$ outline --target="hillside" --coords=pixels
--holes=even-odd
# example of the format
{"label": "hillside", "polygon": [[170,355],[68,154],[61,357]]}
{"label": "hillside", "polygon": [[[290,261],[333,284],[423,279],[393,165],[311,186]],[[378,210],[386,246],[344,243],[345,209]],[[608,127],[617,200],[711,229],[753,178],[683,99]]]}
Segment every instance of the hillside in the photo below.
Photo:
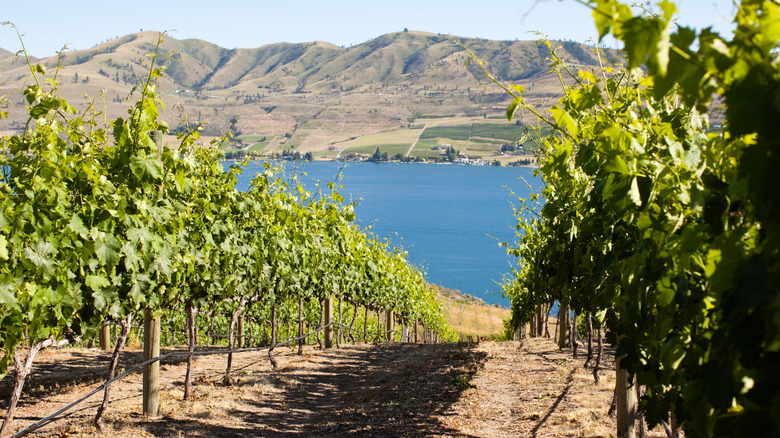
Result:
{"label": "hillside", "polygon": [[440,286],[436,286],[437,296],[441,299],[445,316],[451,327],[457,331],[462,341],[475,341],[481,339],[497,339],[504,333],[504,319],[508,319],[512,316],[510,310],[496,305],[489,305],[479,298]]}
{"label": "hillside", "polygon": [[[351,141],[367,135],[392,133],[409,128],[414,121],[424,126],[468,124],[491,118],[501,119],[508,102],[508,95],[488,81],[460,44],[470,48],[501,81],[525,85],[527,101],[540,103],[558,97],[557,79],[547,72],[545,45],[534,41],[494,41],[415,32],[400,32],[383,35],[353,47],[339,47],[325,42],[279,43],[251,49],[228,49],[197,39],[177,40],[166,36],[160,54],[169,57],[169,65],[159,85],[168,110],[163,117],[173,130],[183,121],[204,123],[204,135],[221,135],[235,120],[238,133],[260,135],[269,139],[260,149],[289,148],[300,152],[342,150]],[[148,72],[146,57],[153,52],[158,36],[157,32],[141,32],[112,40],[89,49],[65,53],[59,61],[63,68],[58,75],[61,93],[77,108],[83,111],[87,107],[86,96],[97,97],[96,107],[103,107],[110,118],[126,115],[128,93]],[[0,96],[5,95],[11,100],[10,117],[0,125],[2,132],[21,130],[26,116],[20,91],[29,82],[30,72],[24,61],[3,50],[0,54]],[[592,47],[572,42],[555,42],[559,54],[577,69],[599,65]],[[39,60],[51,71],[58,63],[57,57]]]}

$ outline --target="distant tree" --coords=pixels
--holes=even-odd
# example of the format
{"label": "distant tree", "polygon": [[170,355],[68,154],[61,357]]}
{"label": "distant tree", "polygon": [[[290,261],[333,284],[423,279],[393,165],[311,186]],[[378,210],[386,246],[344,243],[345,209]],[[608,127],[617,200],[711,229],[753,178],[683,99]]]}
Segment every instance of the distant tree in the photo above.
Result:
{"label": "distant tree", "polygon": [[77,71],[74,75],[74,79],[73,81],[74,83],[78,83],[78,74]]}
{"label": "distant tree", "polygon": [[381,159],[381,155],[379,147],[377,146],[372,156],[371,160],[374,161],[378,161]]}
{"label": "distant tree", "polygon": [[446,150],[446,161],[450,161],[450,162],[454,161],[457,156],[459,155],[459,151],[456,151],[453,146],[448,146]]}
{"label": "distant tree", "polygon": [[405,27],[403,30],[404,32],[408,32],[408,28]]}

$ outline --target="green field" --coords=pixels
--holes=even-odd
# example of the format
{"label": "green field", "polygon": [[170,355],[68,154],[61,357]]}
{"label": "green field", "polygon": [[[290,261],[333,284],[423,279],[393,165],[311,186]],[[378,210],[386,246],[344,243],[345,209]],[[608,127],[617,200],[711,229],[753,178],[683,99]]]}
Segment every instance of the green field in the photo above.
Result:
{"label": "green field", "polygon": [[465,141],[469,140],[471,131],[471,125],[455,125],[453,126],[440,126],[427,128],[420,137],[421,140],[426,139],[444,138],[454,140],[460,140]]}
{"label": "green field", "polygon": [[422,134],[421,139],[427,139],[444,138],[454,140],[466,141],[472,139],[479,138],[488,140],[493,139],[497,141],[511,142],[519,140],[525,132],[522,126],[511,123],[474,123],[472,124],[463,124],[447,126],[439,126],[427,128]]}
{"label": "green field", "polygon": [[474,123],[472,126],[472,137],[490,138],[511,141],[516,141],[522,137],[525,132],[523,127],[515,124],[507,122],[508,123]]}
{"label": "green field", "polygon": [[[262,135],[259,134],[255,135],[245,135],[237,137],[233,140],[227,141],[222,141],[220,144],[220,148],[225,151],[235,151],[242,150],[256,152],[260,152],[276,137],[272,135]],[[246,148],[236,148],[232,146],[239,141],[250,144],[250,146]]]}
{"label": "green field", "polygon": [[316,157],[322,157],[330,159],[335,159],[338,154],[339,150],[326,150],[324,151],[313,151],[313,155]]}
{"label": "green field", "polygon": [[433,147],[441,145],[440,144],[440,142],[436,139],[430,139],[428,140],[419,140],[415,145],[415,150],[420,149],[429,149]]}
{"label": "green field", "polygon": [[250,151],[262,152],[264,148],[270,144],[270,141],[266,141],[264,142],[260,142],[252,144],[248,149]]}
{"label": "green field", "polygon": [[393,144],[377,144],[358,146],[349,146],[342,151],[342,155],[349,153],[373,154],[378,146],[381,153],[387,153],[389,157],[391,157],[399,153],[405,155],[411,144],[400,144],[397,143]]}
{"label": "green field", "polygon": [[421,148],[415,147],[410,155],[410,156],[424,158],[428,159],[437,157],[442,156],[442,150],[431,150],[428,148]]}
{"label": "green field", "polygon": [[469,152],[474,151],[488,152],[499,151],[501,147],[501,144],[492,143],[472,142],[467,149]]}

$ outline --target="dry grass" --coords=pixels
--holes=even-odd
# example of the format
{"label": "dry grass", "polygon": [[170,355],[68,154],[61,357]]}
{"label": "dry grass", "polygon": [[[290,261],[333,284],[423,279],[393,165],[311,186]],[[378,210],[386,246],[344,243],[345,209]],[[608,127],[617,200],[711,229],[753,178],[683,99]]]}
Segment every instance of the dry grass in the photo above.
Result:
{"label": "dry grass", "polygon": [[490,306],[475,300],[473,301],[469,300],[465,298],[444,298],[447,300],[444,305],[445,312],[445,316],[452,327],[458,332],[462,340],[494,339],[500,336],[503,332],[503,320],[510,317],[510,310],[503,308],[494,306]]}

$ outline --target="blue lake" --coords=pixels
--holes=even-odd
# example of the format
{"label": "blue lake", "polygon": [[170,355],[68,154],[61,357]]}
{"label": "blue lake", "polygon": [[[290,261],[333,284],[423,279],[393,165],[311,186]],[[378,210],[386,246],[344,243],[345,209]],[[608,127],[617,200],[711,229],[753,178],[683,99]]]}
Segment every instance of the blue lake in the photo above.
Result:
{"label": "blue lake", "polygon": [[[507,255],[505,249],[498,246],[499,241],[515,241],[515,223],[511,202],[515,199],[510,190],[522,197],[531,196],[522,177],[536,186],[540,183],[533,176],[533,169],[521,167],[464,166],[428,164],[364,163],[310,162],[301,165],[307,176],[302,179],[312,191],[314,181],[333,181],[342,165],[343,185],[342,196],[362,199],[356,209],[357,220],[363,227],[371,226],[376,235],[391,238],[392,242],[408,251],[408,259],[426,272],[428,281],[478,297],[491,304],[500,304],[508,308],[509,300],[501,296],[500,283],[504,275],[508,275],[514,258]],[[239,189],[245,190],[256,171],[251,167],[241,175],[238,184]]]}

